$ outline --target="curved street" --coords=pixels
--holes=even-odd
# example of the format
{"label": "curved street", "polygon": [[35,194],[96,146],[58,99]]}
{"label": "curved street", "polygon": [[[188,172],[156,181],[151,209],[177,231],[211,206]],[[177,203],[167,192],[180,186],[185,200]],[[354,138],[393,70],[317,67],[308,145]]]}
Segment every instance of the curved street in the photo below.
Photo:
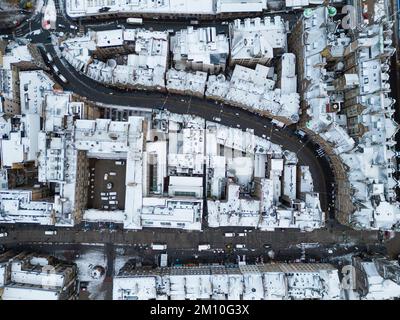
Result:
{"label": "curved street", "polygon": [[[55,64],[68,81],[67,85],[58,81],[64,88],[92,102],[131,108],[141,108],[154,109],[162,106],[172,112],[182,114],[192,114],[210,121],[215,117],[219,117],[223,125],[234,127],[240,126],[241,130],[253,129],[255,134],[259,136],[265,135],[272,142],[281,146],[285,149],[296,153],[301,164],[309,166],[314,180],[315,190],[320,193],[321,205],[326,212],[328,205],[331,200],[331,185],[332,181],[328,178],[333,176],[326,158],[317,157],[316,148],[306,140],[305,142],[295,135],[293,128],[281,129],[272,124],[271,120],[240,108],[203,99],[172,94],[165,94],[157,92],[132,91],[123,91],[119,89],[107,87],[77,72],[65,61],[59,59],[52,45],[46,43],[45,49],[53,55]],[[58,79],[57,75],[53,74],[54,78]]]}

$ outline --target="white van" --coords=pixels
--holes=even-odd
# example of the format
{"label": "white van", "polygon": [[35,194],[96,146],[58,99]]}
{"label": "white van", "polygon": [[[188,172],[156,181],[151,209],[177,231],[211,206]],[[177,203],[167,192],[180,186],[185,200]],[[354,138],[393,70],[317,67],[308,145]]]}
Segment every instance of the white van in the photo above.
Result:
{"label": "white van", "polygon": [[59,73],[59,69],[56,67],[58,66],[52,65],[53,70],[58,74]]}
{"label": "white van", "polygon": [[47,230],[46,232],[45,230],[45,235],[56,235],[57,233],[57,231],[53,230]]}
{"label": "white van", "polygon": [[68,83],[68,81],[64,76],[60,74],[59,77],[64,83]]}
{"label": "white van", "polygon": [[167,245],[166,244],[162,244],[152,243],[151,247],[153,251],[154,250],[165,250],[167,249]]}
{"label": "white van", "polygon": [[235,233],[225,233],[225,235],[224,233],[225,237],[235,237]]}
{"label": "white van", "polygon": [[276,121],[275,119],[270,122],[281,128],[287,127],[286,126],[286,124],[277,120]]}
{"label": "white van", "polygon": [[244,244],[236,244],[235,248],[236,246],[236,249],[245,249],[246,247],[246,245]]}
{"label": "white van", "polygon": [[0,238],[5,237],[9,236],[8,235],[8,233],[7,232],[4,232],[0,233]]}
{"label": "white van", "polygon": [[211,248],[210,244],[203,244],[198,246],[198,251],[210,250]]}
{"label": "white van", "polygon": [[131,24],[143,24],[143,19],[141,18],[127,18],[126,23]]}

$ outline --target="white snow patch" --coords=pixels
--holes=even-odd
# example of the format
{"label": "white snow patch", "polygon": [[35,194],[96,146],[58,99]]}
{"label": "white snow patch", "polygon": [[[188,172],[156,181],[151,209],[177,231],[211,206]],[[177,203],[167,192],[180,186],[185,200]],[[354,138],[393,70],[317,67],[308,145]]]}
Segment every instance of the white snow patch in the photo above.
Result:
{"label": "white snow patch", "polygon": [[[78,268],[78,277],[80,281],[87,281],[88,285],[87,289],[89,293],[89,299],[94,300],[104,300],[105,293],[102,289],[102,285],[105,278],[105,274],[107,271],[107,260],[106,256],[102,250],[98,249],[91,249],[86,252],[81,254],[79,258],[77,258],[75,262]],[[98,279],[95,279],[92,274],[93,268],[97,266],[100,266],[104,268],[104,272],[103,276]]]}

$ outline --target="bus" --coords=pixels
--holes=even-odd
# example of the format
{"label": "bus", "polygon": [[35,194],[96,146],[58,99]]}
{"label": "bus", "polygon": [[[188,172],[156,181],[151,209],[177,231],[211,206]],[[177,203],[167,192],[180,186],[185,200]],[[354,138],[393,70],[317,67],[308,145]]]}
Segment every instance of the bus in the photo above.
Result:
{"label": "bus", "polygon": [[143,24],[143,19],[141,18],[127,18],[126,23],[131,24]]}

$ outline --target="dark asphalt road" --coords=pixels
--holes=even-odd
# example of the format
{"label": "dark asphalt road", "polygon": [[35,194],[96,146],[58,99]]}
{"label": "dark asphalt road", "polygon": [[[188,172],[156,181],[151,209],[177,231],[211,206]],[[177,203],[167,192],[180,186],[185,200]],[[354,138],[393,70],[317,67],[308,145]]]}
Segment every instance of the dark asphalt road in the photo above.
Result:
{"label": "dark asphalt road", "polygon": [[[381,245],[360,244],[354,245],[336,245],[322,245],[318,247],[306,247],[304,251],[299,246],[295,245],[282,249],[276,248],[244,251],[240,250],[221,252],[215,252],[212,250],[199,252],[189,249],[185,249],[167,250],[168,254],[168,265],[178,262],[183,263],[213,263],[217,262],[226,263],[236,263],[238,256],[246,256],[247,263],[253,263],[260,262],[259,258],[262,257],[265,263],[269,261],[268,252],[272,249],[275,254],[273,258],[274,261],[295,261],[302,258],[302,252],[305,260],[313,259],[324,262],[332,262],[338,258],[342,258],[351,253],[360,253],[375,252],[386,253],[385,248]],[[17,249],[27,251],[41,252],[56,256],[60,256],[61,252],[61,258],[73,262],[77,256],[81,255],[88,250],[94,250],[103,252],[107,258],[107,276],[111,277],[115,274],[113,271],[116,257],[126,256],[140,262],[144,265],[157,265],[162,251],[155,252],[148,247],[128,246],[123,246],[110,244],[93,246],[78,244],[25,244],[17,248],[15,244],[9,247],[11,249]]]}
{"label": "dark asphalt road", "polygon": [[[386,243],[378,242],[378,232],[357,231],[338,225],[306,233],[295,230],[264,232],[253,230],[244,237],[229,238],[224,236],[224,232],[236,232],[243,231],[243,228],[229,228],[207,229],[202,232],[189,232],[166,229],[110,232],[104,229],[99,231],[96,227],[86,232],[79,226],[75,228],[59,228],[55,236],[48,236],[44,235],[45,227],[35,226],[14,225],[8,232],[8,237],[0,238],[0,250],[2,245],[8,249],[12,248],[20,250],[32,250],[51,253],[55,250],[76,250],[79,254],[79,249],[85,247],[104,247],[104,252],[109,259],[114,259],[117,249],[122,247],[126,251],[145,260],[147,264],[152,264],[161,252],[150,250],[151,243],[165,243],[168,247],[166,251],[170,258],[170,262],[178,259],[183,262],[196,263],[235,262],[238,255],[246,255],[248,262],[256,261],[258,257],[266,257],[268,250],[263,247],[267,243],[276,254],[275,260],[280,261],[300,259],[301,249],[297,246],[301,243],[312,244],[319,244],[319,248],[306,249],[307,257],[320,261],[353,253],[379,253],[387,254],[392,258],[396,258],[399,253],[399,247],[400,237],[398,236]],[[227,250],[227,244],[246,244],[246,250]],[[201,252],[197,252],[197,245],[202,243],[211,243],[211,250]],[[112,270],[112,261],[109,260],[109,270]],[[225,250],[217,253],[215,249]]]}
{"label": "dark asphalt road", "polygon": [[224,249],[226,244],[230,243],[234,244],[245,243],[248,249],[254,249],[259,250],[265,244],[270,244],[276,249],[283,249],[299,243],[319,243],[325,245],[330,245],[340,243],[371,244],[377,244],[378,233],[369,231],[357,231],[337,224],[331,227],[310,232],[302,232],[288,229],[284,231],[266,232],[252,229],[245,237],[239,237],[229,238],[224,236],[224,232],[243,232],[244,228],[230,227],[214,229],[208,228],[201,232],[194,232],[180,231],[173,229],[147,229],[135,231],[121,231],[111,232],[105,228],[99,231],[97,224],[92,224],[92,229],[83,232],[80,226],[73,228],[58,228],[56,235],[46,236],[44,232],[49,228],[41,226],[15,225],[8,228],[8,237],[0,238],[0,244],[30,243],[30,242],[46,244],[50,243],[69,244],[100,243],[104,244],[109,243],[116,245],[150,244],[155,242],[168,244],[168,250],[191,250],[201,243],[210,243],[213,249]]}

